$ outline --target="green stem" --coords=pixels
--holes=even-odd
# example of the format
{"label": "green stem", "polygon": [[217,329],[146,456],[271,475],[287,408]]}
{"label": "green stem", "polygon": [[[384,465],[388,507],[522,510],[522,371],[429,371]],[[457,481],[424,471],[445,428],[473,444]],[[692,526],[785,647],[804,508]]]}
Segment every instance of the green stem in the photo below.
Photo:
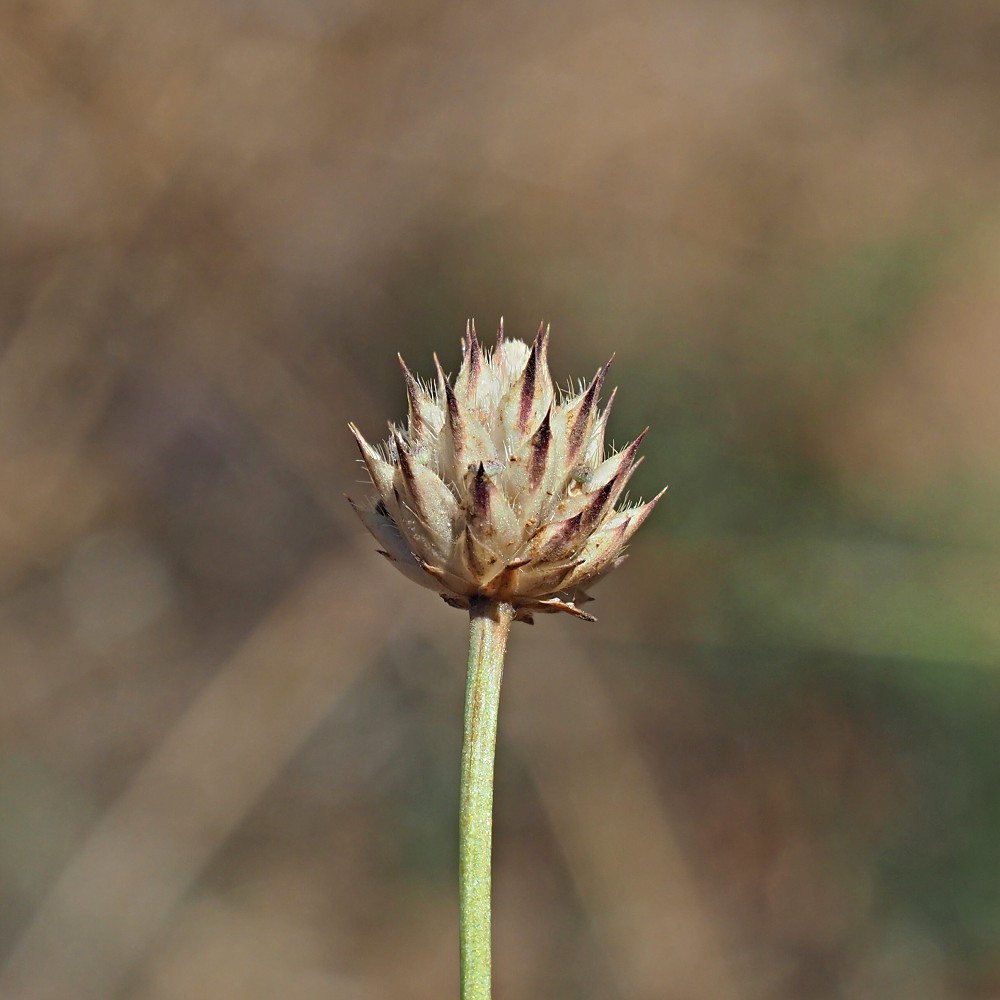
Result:
{"label": "green stem", "polygon": [[508,634],[515,610],[510,604],[478,597],[470,606],[470,637],[460,789],[460,856],[459,860],[461,1000],[491,1000],[491,862],[494,761],[500,690]]}

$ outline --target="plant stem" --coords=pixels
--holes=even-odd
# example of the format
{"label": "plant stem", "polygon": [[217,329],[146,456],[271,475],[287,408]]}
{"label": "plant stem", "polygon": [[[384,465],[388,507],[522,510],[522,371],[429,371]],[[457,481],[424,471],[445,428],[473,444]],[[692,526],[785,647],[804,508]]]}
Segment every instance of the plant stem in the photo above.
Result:
{"label": "plant stem", "polygon": [[460,788],[460,856],[459,860],[461,1000],[491,1000],[491,863],[494,762],[500,690],[508,635],[514,612],[511,604],[478,597],[470,605],[470,636]]}

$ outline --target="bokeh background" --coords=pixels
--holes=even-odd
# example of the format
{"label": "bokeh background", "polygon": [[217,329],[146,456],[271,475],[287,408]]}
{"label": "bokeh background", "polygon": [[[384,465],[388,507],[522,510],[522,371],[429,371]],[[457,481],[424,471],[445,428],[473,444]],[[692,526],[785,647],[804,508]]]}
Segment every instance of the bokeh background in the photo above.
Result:
{"label": "bokeh background", "polygon": [[465,619],[383,562],[342,498],[362,480],[346,421],[376,439],[405,409],[396,351],[427,375],[433,350],[455,371],[466,317],[526,338],[550,321],[555,378],[587,377],[616,350],[613,436],[620,444],[651,424],[636,491],[672,489],[635,541],[629,564],[596,591],[598,625],[548,616],[513,635],[501,720],[496,827],[495,994],[573,1000],[937,1000],[1000,997],[1000,58],[1000,10],[989,0],[697,0],[483,4],[422,0],[38,0],[0,6],[0,994],[7,1000],[427,1000],[457,995],[455,833]]}

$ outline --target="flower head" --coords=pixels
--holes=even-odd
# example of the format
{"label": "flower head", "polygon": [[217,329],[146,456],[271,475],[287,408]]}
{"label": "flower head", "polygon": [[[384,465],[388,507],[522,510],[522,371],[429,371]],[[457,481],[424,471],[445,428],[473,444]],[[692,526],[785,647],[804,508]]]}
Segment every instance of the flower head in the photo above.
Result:
{"label": "flower head", "polygon": [[481,348],[473,324],[467,324],[461,368],[453,383],[445,376],[435,354],[436,379],[427,385],[414,376],[400,357],[409,402],[406,430],[390,424],[388,441],[376,448],[368,443],[353,424],[349,425],[378,495],[365,504],[350,503],[382,547],[380,551],[408,577],[440,593],[448,603],[465,609],[476,596],[511,602],[519,620],[531,622],[533,611],[564,611],[587,620],[595,620],[576,606],[590,599],[583,589],[623,562],[625,545],[664,493],[645,504],[616,508],[638,463],[637,452],[645,431],[630,446],[604,457],[604,437],[614,391],[602,411],[598,401],[611,360],[577,393],[562,394],[554,387],[547,363],[548,327],[540,327],[532,345],[504,337],[502,320],[493,352]]}

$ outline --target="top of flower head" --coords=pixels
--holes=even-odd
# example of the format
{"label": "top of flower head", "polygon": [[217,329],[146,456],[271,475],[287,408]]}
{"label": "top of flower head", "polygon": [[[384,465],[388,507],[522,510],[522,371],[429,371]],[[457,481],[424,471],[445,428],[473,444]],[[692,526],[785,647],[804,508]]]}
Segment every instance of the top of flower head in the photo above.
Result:
{"label": "top of flower head", "polygon": [[502,320],[493,351],[481,347],[472,322],[467,325],[461,368],[453,383],[446,377],[435,354],[436,379],[426,384],[413,375],[400,357],[409,405],[406,429],[390,424],[390,438],[378,449],[369,444],[354,425],[350,425],[378,495],[368,505],[351,503],[382,547],[381,552],[411,579],[438,591],[448,603],[465,608],[478,596],[511,602],[519,620],[530,621],[534,611],[562,611],[593,621],[578,605],[590,599],[583,589],[623,561],[623,548],[665,492],[644,505],[616,507],[638,463],[637,449],[646,432],[625,448],[605,457],[605,431],[615,392],[601,411],[598,401],[611,360],[579,391],[561,394],[553,385],[547,362],[548,327],[540,327],[532,345],[504,337]]}

